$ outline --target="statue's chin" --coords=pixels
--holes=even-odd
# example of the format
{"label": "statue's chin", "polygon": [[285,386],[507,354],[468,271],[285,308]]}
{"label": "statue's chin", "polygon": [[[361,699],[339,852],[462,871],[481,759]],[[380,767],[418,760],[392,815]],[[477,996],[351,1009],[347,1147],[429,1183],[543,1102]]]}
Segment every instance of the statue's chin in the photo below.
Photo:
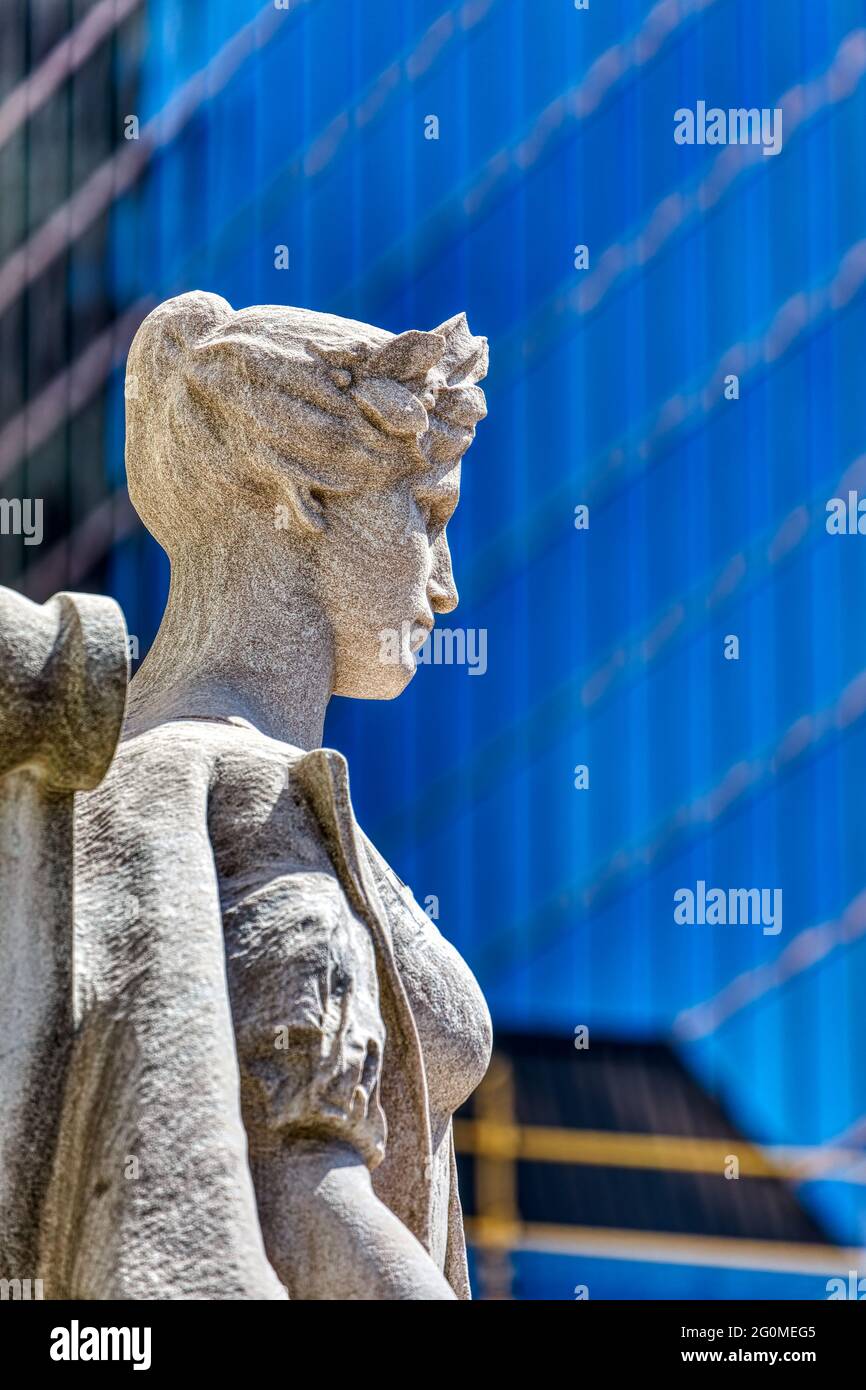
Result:
{"label": "statue's chin", "polygon": [[417,672],[414,657],[407,653],[403,656],[398,664],[388,665],[379,665],[368,671],[361,673],[354,673],[350,679],[338,680],[332,693],[348,698],[378,700],[392,700],[401,694]]}

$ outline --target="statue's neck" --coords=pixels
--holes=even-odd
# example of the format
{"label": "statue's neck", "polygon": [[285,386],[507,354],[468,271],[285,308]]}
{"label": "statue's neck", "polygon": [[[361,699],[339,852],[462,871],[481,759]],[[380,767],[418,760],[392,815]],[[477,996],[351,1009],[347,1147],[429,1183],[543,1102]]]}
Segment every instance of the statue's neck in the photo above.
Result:
{"label": "statue's neck", "polygon": [[300,573],[292,573],[290,557],[283,557],[284,568],[273,554],[255,557],[245,545],[232,552],[216,550],[174,560],[168,604],[155,642],[130,686],[126,733],[135,733],[167,720],[188,717],[243,717],[268,736],[307,750],[321,745],[325,713],[333,686],[333,642],[329,625]]}

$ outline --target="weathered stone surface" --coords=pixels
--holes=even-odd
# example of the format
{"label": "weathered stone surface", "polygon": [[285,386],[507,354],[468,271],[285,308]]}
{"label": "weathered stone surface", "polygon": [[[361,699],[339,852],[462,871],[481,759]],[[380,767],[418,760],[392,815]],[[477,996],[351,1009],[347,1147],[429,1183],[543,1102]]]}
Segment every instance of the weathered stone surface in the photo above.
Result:
{"label": "weathered stone surface", "polygon": [[41,1279],[39,1232],[73,1030],[72,937],[73,792],[95,787],[107,770],[121,731],[127,680],[126,630],[120,610],[110,599],[60,593],[42,607],[0,587],[0,1278]]}

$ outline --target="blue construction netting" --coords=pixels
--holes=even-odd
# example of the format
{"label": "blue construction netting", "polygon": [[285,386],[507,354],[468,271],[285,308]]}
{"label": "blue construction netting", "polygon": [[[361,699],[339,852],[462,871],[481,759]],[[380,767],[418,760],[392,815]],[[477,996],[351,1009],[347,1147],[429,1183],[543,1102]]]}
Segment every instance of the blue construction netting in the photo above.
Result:
{"label": "blue construction netting", "polygon": [[[236,306],[262,302],[308,305],[398,329],[435,326],[461,308],[491,343],[487,418],[464,465],[463,500],[449,531],[461,604],[450,624],[486,634],[487,670],[427,665],[397,704],[333,703],[326,738],[349,756],[356,807],[364,827],[420,898],[438,898],[441,926],[477,971],[498,1024],[570,1032],[580,1022],[621,1037],[674,1036],[686,1059],[756,1141],[800,1145],[832,1142],[866,1116],[866,1009],[866,826],[863,785],[866,696],[866,542],[826,533],[826,500],[866,484],[864,365],[866,250],[866,9],[861,0],[610,0],[577,12],[571,0],[296,0],[282,13],[249,0],[150,0],[141,125],[184,103],[142,182],[114,208],[115,289],[121,306],[198,287],[222,293]],[[682,927],[673,920],[674,890],[697,882],[783,890],[784,929]],[[784,149],[772,158],[751,147],[675,144],[672,113],[701,99],[720,107],[783,108]],[[145,652],[162,612],[167,569],[155,546],[140,536],[116,546],[111,583]],[[864,1188],[853,1181],[808,1185],[801,1194],[835,1237],[849,1245],[866,1240]],[[116,379],[109,447],[113,480],[122,479],[122,382]],[[724,399],[725,374],[740,376],[739,400]],[[573,525],[578,504],[590,505],[589,530]],[[740,661],[722,655],[729,634],[739,637]],[[574,789],[578,764],[589,767],[590,790]],[[589,270],[575,269],[576,245],[589,246]],[[275,246],[288,248],[289,269],[275,269]],[[439,140],[425,139],[427,117],[438,117]]]}

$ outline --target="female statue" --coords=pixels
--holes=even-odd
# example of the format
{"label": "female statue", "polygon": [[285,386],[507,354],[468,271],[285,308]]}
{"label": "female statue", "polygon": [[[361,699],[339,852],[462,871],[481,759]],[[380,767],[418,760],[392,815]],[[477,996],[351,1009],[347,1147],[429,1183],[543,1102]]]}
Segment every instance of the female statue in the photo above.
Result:
{"label": "female statue", "polygon": [[[132,504],[172,561],[170,595],[159,635],[131,686],[123,740],[106,781],[79,799],[76,827],[76,1042],[42,1243],[55,1294],[77,1297],[374,1299],[447,1299],[469,1297],[450,1117],[485,1074],[491,1043],[489,1014],[471,972],[362,833],[352,813],[345,760],[320,744],[329,696],[391,699],[406,686],[434,618],[457,604],[445,529],[458,498],[460,461],[485,410],[486,340],[472,337],[462,314],[432,332],[391,333],[327,315],[271,305],[236,311],[218,296],[195,291],[162,304],[144,321],[131,348],[127,374],[127,470]],[[398,659],[383,659],[383,634],[402,633]]]}

